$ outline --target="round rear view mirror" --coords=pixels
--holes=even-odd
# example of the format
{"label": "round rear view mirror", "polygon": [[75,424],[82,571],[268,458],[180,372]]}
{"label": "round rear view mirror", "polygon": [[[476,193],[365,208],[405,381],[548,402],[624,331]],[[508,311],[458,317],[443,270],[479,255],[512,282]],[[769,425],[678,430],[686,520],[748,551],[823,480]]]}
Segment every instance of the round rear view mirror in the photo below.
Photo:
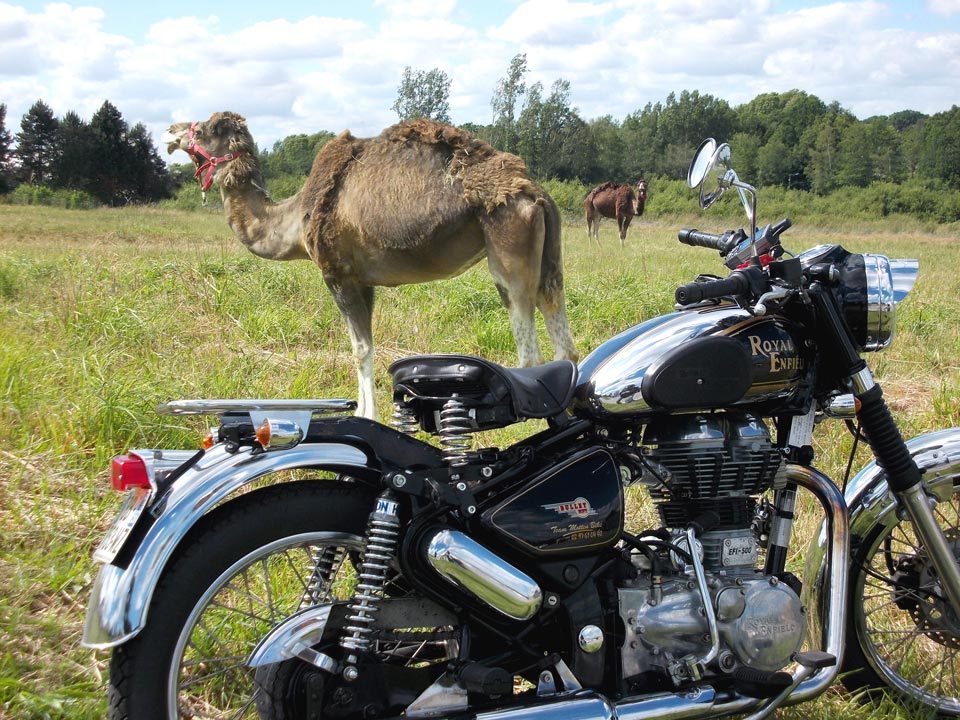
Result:
{"label": "round rear view mirror", "polygon": [[707,209],[718,200],[737,178],[735,172],[730,168],[731,148],[726,142],[715,148],[706,167],[705,175],[700,185],[699,201],[701,208]]}
{"label": "round rear view mirror", "polygon": [[687,181],[689,188],[694,189],[701,185],[706,176],[711,164],[713,156],[717,146],[715,139],[711,138],[707,138],[700,145],[695,154],[688,170]]}

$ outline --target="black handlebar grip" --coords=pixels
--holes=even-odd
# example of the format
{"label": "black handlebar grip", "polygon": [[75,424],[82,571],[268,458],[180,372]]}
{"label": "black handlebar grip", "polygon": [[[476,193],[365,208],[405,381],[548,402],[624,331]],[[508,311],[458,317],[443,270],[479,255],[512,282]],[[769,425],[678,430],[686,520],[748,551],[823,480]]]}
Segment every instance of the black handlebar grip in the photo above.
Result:
{"label": "black handlebar grip", "polygon": [[676,302],[681,305],[687,305],[696,303],[709,299],[718,298],[729,295],[737,295],[745,292],[751,287],[747,277],[736,271],[726,278],[701,282],[688,283],[677,288],[675,294]]}
{"label": "black handlebar grip", "polygon": [[678,234],[678,238],[680,242],[691,246],[703,247],[716,250],[722,253],[728,252],[729,239],[728,234],[719,235],[701,231],[696,229],[681,229]]}

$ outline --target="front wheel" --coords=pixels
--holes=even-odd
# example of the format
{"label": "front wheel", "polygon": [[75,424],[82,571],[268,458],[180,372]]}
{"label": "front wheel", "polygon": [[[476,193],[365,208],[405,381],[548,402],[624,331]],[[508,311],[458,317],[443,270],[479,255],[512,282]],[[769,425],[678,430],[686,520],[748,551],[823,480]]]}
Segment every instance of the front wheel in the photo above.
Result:
{"label": "front wheel", "polygon": [[[960,615],[946,599],[928,555],[908,519],[888,526],[879,526],[869,533],[852,558],[850,583],[851,603],[843,681],[849,690],[868,691],[891,689],[907,704],[930,709],[943,716],[960,716]],[[960,486],[955,486],[949,499],[938,504],[934,512],[955,555],[960,559]]]}
{"label": "front wheel", "polygon": [[[359,487],[327,482],[303,482],[273,486],[249,494],[220,507],[204,519],[168,566],[153,596],[144,629],[135,639],[115,649],[110,668],[109,700],[111,720],[172,720],[178,718],[261,718],[265,707],[274,706],[273,718],[293,716],[281,708],[287,700],[263,697],[264,685],[245,661],[260,639],[278,623],[305,605],[349,598],[355,584],[354,563],[362,550],[365,522],[372,508],[373,494]],[[299,680],[296,672],[284,672],[286,695]]]}

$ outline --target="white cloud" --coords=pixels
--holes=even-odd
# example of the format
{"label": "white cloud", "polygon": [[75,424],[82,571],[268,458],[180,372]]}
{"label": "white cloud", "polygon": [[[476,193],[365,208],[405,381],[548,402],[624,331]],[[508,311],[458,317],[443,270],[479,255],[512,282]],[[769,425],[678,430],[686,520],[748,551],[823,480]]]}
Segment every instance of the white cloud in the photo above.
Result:
{"label": "white cloud", "polygon": [[925,0],[924,5],[927,10],[933,14],[946,17],[960,13],[960,0]]}
{"label": "white cloud", "polygon": [[31,103],[42,97],[59,116],[71,109],[88,118],[108,98],[131,123],[143,120],[156,133],[172,121],[207,118],[213,111],[231,109],[247,116],[257,141],[266,146],[290,133],[349,128],[357,135],[371,135],[397,119],[390,109],[404,67],[444,69],[452,79],[450,104],[454,122],[490,122],[490,97],[515,53],[527,53],[530,82],[542,82],[547,92],[558,77],[571,82],[571,102],[586,119],[607,115],[619,119],[651,102],[662,102],[669,92],[696,90],[739,104],[763,92],[800,88],[828,102],[836,101],[862,116],[911,108],[932,114],[956,103],[956,78],[960,76],[960,0],[927,0],[924,19],[913,13],[909,30],[897,25],[905,15],[889,2],[841,1],[784,11],[768,0],[730,4],[704,0],[517,0],[498,24],[478,24],[473,9],[452,0],[359,0],[372,8],[367,20],[321,17],[284,17],[243,25],[217,17],[170,17],[144,29],[137,41],[105,30],[104,10],[59,3],[35,11],[0,2],[0,102],[8,104],[7,125],[14,130]]}
{"label": "white cloud", "polygon": [[572,2],[568,0],[527,0],[516,9],[499,28],[491,31],[495,37],[510,42],[534,45],[563,46],[570,50],[598,39],[604,18],[613,7],[608,3],[594,3]]}

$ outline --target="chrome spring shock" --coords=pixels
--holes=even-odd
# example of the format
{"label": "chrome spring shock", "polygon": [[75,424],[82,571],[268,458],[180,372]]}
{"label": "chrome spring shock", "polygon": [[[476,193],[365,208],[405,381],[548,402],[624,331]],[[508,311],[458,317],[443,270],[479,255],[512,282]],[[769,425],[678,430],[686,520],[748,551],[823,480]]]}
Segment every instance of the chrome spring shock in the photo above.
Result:
{"label": "chrome spring shock", "polygon": [[419,429],[419,422],[413,410],[398,403],[394,403],[394,410],[391,419],[391,425],[400,432],[411,436],[416,434]]}
{"label": "chrome spring shock", "polygon": [[340,640],[341,647],[348,652],[344,677],[356,676],[357,653],[365,652],[370,646],[372,629],[376,613],[380,610],[379,603],[383,597],[387,573],[394,558],[399,534],[398,504],[394,501],[392,491],[386,490],[377,499],[375,508],[369,517],[364,550],[358,570],[358,580],[346,619],[345,633]]}
{"label": "chrome spring shock", "polygon": [[317,604],[330,597],[330,589],[337,571],[341,566],[345,553],[343,548],[326,546],[315,549],[312,554],[312,563],[313,569],[301,599],[300,608]]}
{"label": "chrome spring shock", "polygon": [[444,405],[440,412],[438,430],[440,443],[443,448],[441,457],[452,467],[459,467],[467,464],[470,445],[469,433],[473,432],[468,407],[454,394]]}

